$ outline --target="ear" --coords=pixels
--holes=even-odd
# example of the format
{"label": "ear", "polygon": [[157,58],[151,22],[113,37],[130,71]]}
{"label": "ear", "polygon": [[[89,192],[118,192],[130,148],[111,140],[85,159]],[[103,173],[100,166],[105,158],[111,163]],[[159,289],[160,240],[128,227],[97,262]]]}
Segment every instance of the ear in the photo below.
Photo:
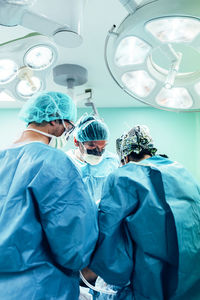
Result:
{"label": "ear", "polygon": [[126,165],[128,162],[129,164],[129,159],[128,154],[125,158]]}
{"label": "ear", "polygon": [[74,143],[76,147],[79,147],[79,143],[74,136]]}
{"label": "ear", "polygon": [[51,126],[55,126],[56,124],[56,120],[51,121],[49,122]]}

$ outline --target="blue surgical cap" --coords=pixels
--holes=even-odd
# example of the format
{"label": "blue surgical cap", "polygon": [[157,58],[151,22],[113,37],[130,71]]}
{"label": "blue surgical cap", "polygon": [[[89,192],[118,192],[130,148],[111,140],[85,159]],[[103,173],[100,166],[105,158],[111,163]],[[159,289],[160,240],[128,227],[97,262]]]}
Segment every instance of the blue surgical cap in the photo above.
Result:
{"label": "blue surgical cap", "polygon": [[77,125],[75,135],[76,139],[80,142],[93,141],[104,140],[108,140],[109,138],[109,130],[107,126],[103,121],[98,118],[97,117],[85,114],[80,120]]}
{"label": "blue surgical cap", "polygon": [[77,111],[76,107],[72,99],[67,95],[63,93],[57,92],[40,92],[30,98],[26,103],[21,110],[19,114],[19,118],[27,123],[35,122],[40,123],[44,121],[49,122],[53,120],[60,119],[64,120],[64,119],[75,122],[76,121]]}

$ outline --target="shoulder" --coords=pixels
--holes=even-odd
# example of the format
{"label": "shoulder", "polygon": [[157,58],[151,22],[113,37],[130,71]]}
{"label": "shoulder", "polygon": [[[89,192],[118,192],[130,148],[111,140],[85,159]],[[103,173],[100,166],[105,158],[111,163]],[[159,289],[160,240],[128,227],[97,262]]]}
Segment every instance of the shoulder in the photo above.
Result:
{"label": "shoulder", "polygon": [[70,173],[75,172],[73,173],[78,173],[77,169],[73,162],[72,161],[62,150],[56,149],[52,147],[45,144],[39,143],[36,144],[38,145],[30,145],[28,150],[26,151],[29,151],[34,155],[37,157],[37,161],[41,161],[43,166],[43,170],[47,171],[48,172],[52,172],[54,175],[64,173],[68,170],[68,173],[70,170]]}
{"label": "shoulder", "polygon": [[116,154],[109,151],[105,151],[105,153],[103,155],[103,160],[105,161],[109,161],[109,163],[111,163],[117,166],[118,167],[120,163],[118,156]]}
{"label": "shoulder", "polygon": [[147,177],[147,176],[150,171],[152,167],[148,164],[142,165],[138,163],[133,162],[129,162],[129,163],[123,166],[121,166],[112,171],[109,175],[107,179],[107,183],[110,185],[114,185],[112,186],[115,187],[119,186],[122,188],[129,189],[133,184],[133,182],[135,186],[137,185],[141,186],[142,182],[144,182],[144,178]]}
{"label": "shoulder", "polygon": [[152,169],[156,170],[162,173],[169,172],[173,172],[173,170],[176,171],[174,170],[180,171],[181,169],[186,171],[186,170],[180,163],[176,162],[164,157],[162,157],[158,155],[159,156],[154,156],[148,159],[146,159],[138,163],[141,167]]}
{"label": "shoulder", "polygon": [[110,159],[118,160],[119,162],[119,160],[118,156],[114,153],[106,150],[104,154],[103,153],[104,157],[105,158],[109,158],[107,159],[111,158]]}

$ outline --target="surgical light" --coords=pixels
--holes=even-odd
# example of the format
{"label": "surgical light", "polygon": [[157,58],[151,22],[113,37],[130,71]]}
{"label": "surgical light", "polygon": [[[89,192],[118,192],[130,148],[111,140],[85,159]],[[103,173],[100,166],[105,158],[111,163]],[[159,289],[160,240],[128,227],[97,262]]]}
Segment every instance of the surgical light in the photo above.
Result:
{"label": "surgical light", "polygon": [[126,92],[134,98],[144,103],[152,106],[156,108],[175,111],[200,111],[200,8],[198,0],[167,0],[145,0],[141,1],[135,0],[119,0],[127,10],[129,14],[121,23],[118,27],[114,26],[108,33],[105,45],[105,59],[107,67],[112,77],[119,86]]}
{"label": "surgical light", "polygon": [[34,69],[35,70],[40,70],[48,68],[53,62],[54,56],[53,50],[51,48],[44,45],[38,45],[40,46],[35,46],[29,49],[25,55],[24,58],[24,64],[30,68]]}
{"label": "surgical light", "polygon": [[181,108],[182,109],[189,109],[193,104],[192,98],[188,92],[187,89],[183,88],[171,88],[173,89],[162,88],[156,98],[156,102],[161,106],[168,108],[172,108],[177,109]]}
{"label": "surgical light", "polygon": [[194,40],[194,38],[196,38],[200,32],[200,20],[194,18],[180,17],[165,17],[167,18],[162,18],[153,20],[148,22],[145,26],[146,30],[148,31],[154,36],[162,42],[171,43],[190,42]]}
{"label": "surgical light", "polygon": [[117,48],[115,56],[115,61],[118,66],[122,66],[134,64],[138,64],[143,63],[147,55],[151,48],[148,44],[144,42],[140,39],[136,37],[132,36],[122,39],[118,47]]}
{"label": "surgical light", "polygon": [[20,96],[24,98],[28,98],[30,97],[37,92],[41,90],[42,86],[42,83],[40,79],[36,77],[33,77],[29,80],[31,81],[26,80],[22,80],[18,83],[16,87],[17,91],[17,92]]}
{"label": "surgical light", "polygon": [[136,71],[124,73],[122,77],[122,82],[127,86],[129,90],[136,94],[137,96],[144,97],[148,96],[155,86],[155,81],[149,76],[147,72],[140,70],[141,71]]}
{"label": "surgical light", "polygon": [[54,67],[58,57],[58,53],[57,48],[53,42],[47,37],[41,35],[37,33],[33,33],[13,41],[10,41],[0,46],[0,91],[7,90],[18,100],[26,101],[30,97],[34,94],[46,87],[46,80],[50,74],[51,67]]}
{"label": "surgical light", "polygon": [[196,82],[195,89],[196,91],[199,95],[200,97],[200,80],[197,84]]}
{"label": "surgical light", "polygon": [[16,63],[12,60],[8,59],[0,59],[0,84],[6,84],[13,80],[17,75],[18,67]]}

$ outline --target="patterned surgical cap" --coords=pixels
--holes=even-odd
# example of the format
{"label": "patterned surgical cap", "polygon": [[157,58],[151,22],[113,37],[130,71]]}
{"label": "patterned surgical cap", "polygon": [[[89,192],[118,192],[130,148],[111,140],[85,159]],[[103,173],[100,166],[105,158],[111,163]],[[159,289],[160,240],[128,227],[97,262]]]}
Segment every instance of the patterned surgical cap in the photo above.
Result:
{"label": "patterned surgical cap", "polygon": [[147,150],[152,156],[154,156],[157,150],[153,145],[153,141],[151,136],[150,135],[148,127],[144,125],[137,125],[132,128],[127,134],[123,134],[121,137],[116,140],[116,146],[117,152],[121,159],[122,159],[133,152],[137,154],[140,154],[143,150]]}

